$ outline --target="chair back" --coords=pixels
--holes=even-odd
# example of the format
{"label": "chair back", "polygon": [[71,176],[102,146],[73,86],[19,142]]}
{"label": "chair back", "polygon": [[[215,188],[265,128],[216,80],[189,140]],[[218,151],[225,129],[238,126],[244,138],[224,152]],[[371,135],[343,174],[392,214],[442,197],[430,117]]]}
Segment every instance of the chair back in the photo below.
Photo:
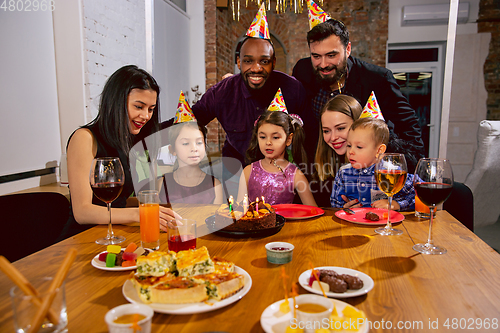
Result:
{"label": "chair back", "polygon": [[466,178],[465,183],[472,191],[474,198],[474,227],[490,225],[494,223],[499,219],[500,213],[500,121],[484,120],[480,122],[477,136],[478,138],[478,146],[475,155],[472,169]]}
{"label": "chair back", "polygon": [[69,213],[69,201],[65,196],[59,193],[49,192],[37,192],[35,193],[25,193],[0,196],[0,205],[2,213],[0,215],[0,224],[2,229],[3,239],[0,245],[0,254],[4,256],[11,262],[15,261],[49,246],[55,243],[62,231],[68,219]]}

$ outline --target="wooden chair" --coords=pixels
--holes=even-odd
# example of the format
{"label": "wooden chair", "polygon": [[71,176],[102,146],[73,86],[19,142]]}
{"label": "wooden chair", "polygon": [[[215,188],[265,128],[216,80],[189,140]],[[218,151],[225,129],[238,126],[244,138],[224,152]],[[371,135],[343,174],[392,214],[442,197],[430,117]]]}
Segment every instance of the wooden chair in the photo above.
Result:
{"label": "wooden chair", "polygon": [[0,246],[0,254],[4,256],[11,262],[15,261],[54,244],[61,233],[68,219],[69,213],[69,201],[64,195],[52,192],[37,192],[35,193],[25,193],[0,196],[0,205],[2,213],[0,215],[0,224],[2,229],[3,239]]}

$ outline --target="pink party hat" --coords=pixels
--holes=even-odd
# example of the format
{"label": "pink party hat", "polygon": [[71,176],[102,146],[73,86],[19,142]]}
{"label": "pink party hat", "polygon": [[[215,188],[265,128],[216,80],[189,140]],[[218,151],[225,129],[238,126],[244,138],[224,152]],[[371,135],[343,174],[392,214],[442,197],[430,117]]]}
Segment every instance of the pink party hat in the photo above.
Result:
{"label": "pink party hat", "polygon": [[270,39],[270,34],[269,32],[267,20],[265,8],[265,3],[263,2],[255,18],[251,24],[246,34],[247,36],[252,37],[264,39]]}
{"label": "pink party hat", "polygon": [[360,116],[360,118],[377,118],[383,120],[385,120],[383,116],[375,95],[374,91],[372,91],[366,104]]}
{"label": "pink party hat", "polygon": [[310,30],[316,26],[318,24],[325,22],[331,18],[328,14],[323,11],[313,0],[309,0],[307,1],[308,7],[308,13]]}
{"label": "pink party hat", "polygon": [[177,108],[177,112],[176,112],[174,120],[174,124],[179,123],[192,121],[196,121],[196,119],[187,101],[186,101],[184,93],[181,90]]}
{"label": "pink party hat", "polygon": [[270,104],[268,108],[268,111],[281,111],[287,113],[288,113],[284,100],[282,92],[280,88],[279,88],[274,98]]}

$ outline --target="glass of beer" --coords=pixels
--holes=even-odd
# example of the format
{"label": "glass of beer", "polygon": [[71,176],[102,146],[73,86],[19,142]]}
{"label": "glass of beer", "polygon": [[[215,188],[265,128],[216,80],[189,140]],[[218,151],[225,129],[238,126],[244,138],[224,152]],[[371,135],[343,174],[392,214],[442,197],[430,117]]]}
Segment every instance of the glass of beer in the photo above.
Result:
{"label": "glass of beer", "polygon": [[159,207],[159,198],[158,191],[152,190],[145,190],[139,192],[137,197],[139,202],[140,222],[141,246],[148,249],[158,250],[160,246]]}

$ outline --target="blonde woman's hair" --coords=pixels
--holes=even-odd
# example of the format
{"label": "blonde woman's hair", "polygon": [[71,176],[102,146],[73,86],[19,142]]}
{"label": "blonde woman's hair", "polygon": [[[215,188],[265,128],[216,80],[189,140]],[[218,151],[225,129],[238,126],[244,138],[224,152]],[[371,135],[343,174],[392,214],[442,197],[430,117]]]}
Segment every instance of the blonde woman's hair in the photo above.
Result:
{"label": "blonde woman's hair", "polygon": [[319,138],[315,158],[315,165],[318,177],[323,181],[327,178],[335,176],[337,171],[340,166],[340,161],[339,157],[335,152],[325,141],[323,135],[321,118],[324,113],[328,111],[331,112],[340,112],[352,118],[354,121],[358,119],[362,111],[362,108],[358,101],[353,97],[345,95],[337,95],[331,99],[325,104],[320,113],[320,125]]}

